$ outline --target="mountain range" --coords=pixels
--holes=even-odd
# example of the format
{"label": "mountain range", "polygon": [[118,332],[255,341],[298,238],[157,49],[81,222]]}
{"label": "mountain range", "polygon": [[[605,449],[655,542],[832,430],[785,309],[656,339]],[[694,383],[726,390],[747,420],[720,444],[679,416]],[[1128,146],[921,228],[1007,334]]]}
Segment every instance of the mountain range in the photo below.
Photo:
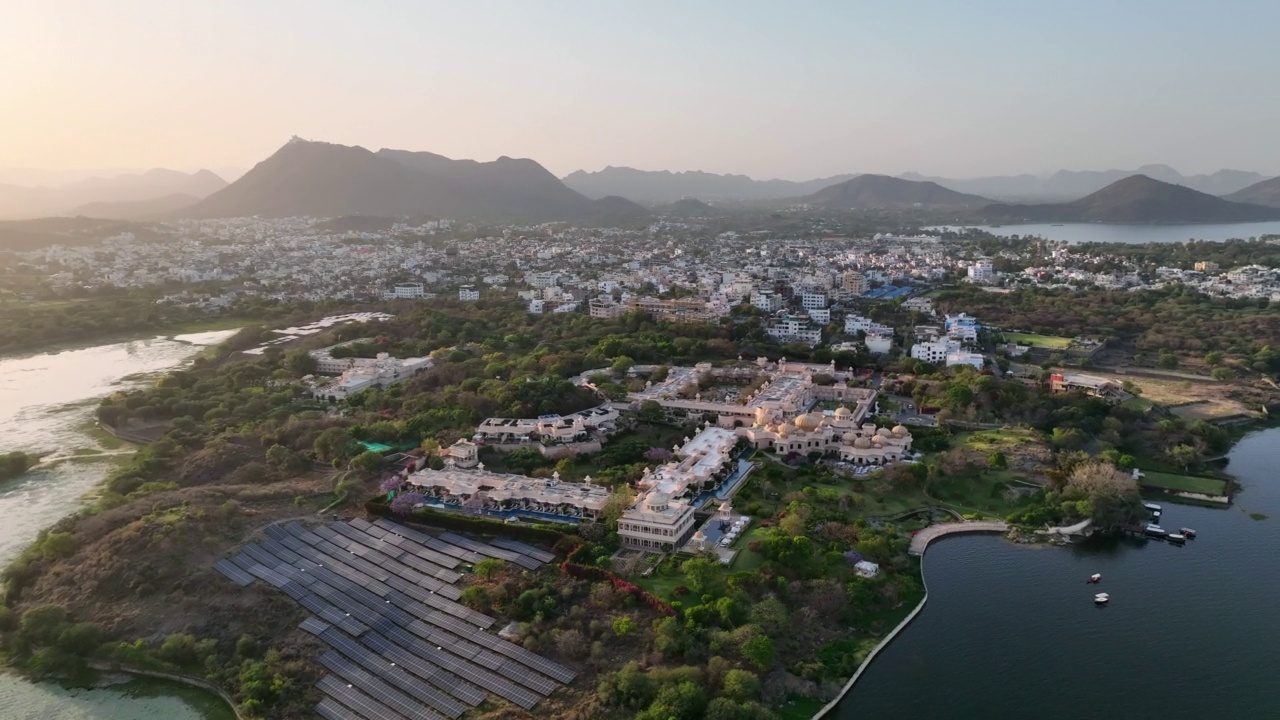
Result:
{"label": "mountain range", "polygon": [[385,149],[373,152],[361,147],[307,141],[295,138],[233,183],[174,215],[183,217],[282,216],[310,215],[328,217],[358,214],[390,217],[425,214],[460,219],[530,222],[564,221],[612,223],[640,221],[649,215],[643,207],[620,197],[590,199],[571,189],[534,160],[503,157],[491,162],[452,159],[432,153]]}
{"label": "mountain range", "polygon": [[171,198],[165,203],[159,203],[165,210],[172,209],[178,201],[174,196],[188,196],[193,203],[228,185],[221,177],[207,170],[188,173],[158,168],[146,172],[87,179],[59,186],[34,186],[0,185],[0,218],[30,218],[54,215],[100,213],[98,217],[142,217],[128,214],[131,204],[140,204],[132,210],[146,214],[162,198]]}
{"label": "mountain range", "polygon": [[987,222],[1056,222],[1171,223],[1248,222],[1280,219],[1280,209],[1231,201],[1185,187],[1165,182],[1143,175],[1133,175],[1117,181],[1104,188],[1072,202],[1048,204],[990,204],[974,213]]}
{"label": "mountain range", "polygon": [[653,206],[670,204],[685,198],[698,199],[706,201],[727,200],[761,200],[799,197],[856,177],[855,173],[799,182],[779,179],[756,180],[744,175],[716,174],[699,171],[678,172],[662,171],[644,171],[631,168],[611,166],[597,172],[577,171],[563,178],[565,185],[590,198],[597,198],[613,195],[625,197],[641,204]]}
{"label": "mountain range", "polygon": [[[854,178],[856,173],[806,181],[772,180],[754,180],[744,175],[719,175],[695,171],[687,172],[647,171],[612,166],[598,172],[577,171],[563,178],[565,184],[589,197],[620,195],[646,205],[668,204],[683,198],[743,201],[801,197]],[[1006,201],[1065,201],[1078,199],[1126,177],[1139,174],[1214,195],[1234,193],[1266,179],[1264,175],[1253,172],[1225,169],[1211,174],[1185,175],[1166,165],[1147,165],[1135,170],[1075,171],[1061,170],[1045,177],[1029,174],[962,179],[926,176],[916,173],[905,173],[895,177],[905,180],[934,183],[957,192]]]}

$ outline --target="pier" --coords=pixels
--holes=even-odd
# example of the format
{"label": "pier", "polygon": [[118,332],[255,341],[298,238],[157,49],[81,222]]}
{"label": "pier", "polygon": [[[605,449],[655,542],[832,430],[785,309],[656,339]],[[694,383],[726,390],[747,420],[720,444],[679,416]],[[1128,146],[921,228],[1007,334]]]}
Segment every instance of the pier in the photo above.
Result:
{"label": "pier", "polygon": [[973,533],[1008,533],[1008,525],[1002,521],[977,521],[973,522],[945,523],[927,527],[915,534],[912,538],[909,550],[909,554],[913,556],[922,556],[930,543],[936,539],[950,534]]}

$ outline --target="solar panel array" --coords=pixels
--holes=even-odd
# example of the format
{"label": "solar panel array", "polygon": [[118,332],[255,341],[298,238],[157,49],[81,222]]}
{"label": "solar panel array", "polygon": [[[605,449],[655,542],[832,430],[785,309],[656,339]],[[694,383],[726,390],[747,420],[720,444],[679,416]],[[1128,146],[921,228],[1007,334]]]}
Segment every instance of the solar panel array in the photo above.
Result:
{"label": "solar panel array", "polygon": [[508,539],[485,543],[450,532],[437,537],[380,518],[370,522],[362,520],[308,528],[297,522],[266,527],[263,540],[243,546],[239,554],[217,561],[213,568],[241,587],[259,579],[284,592],[312,613],[300,626],[330,647],[318,660],[329,672],[316,685],[326,696],[314,709],[324,720],[453,720],[494,694],[528,710],[575,675],[573,671],[485,631],[496,621],[457,602],[461,594],[453,584],[462,577],[462,565],[494,557],[532,570],[555,559],[552,553]]}

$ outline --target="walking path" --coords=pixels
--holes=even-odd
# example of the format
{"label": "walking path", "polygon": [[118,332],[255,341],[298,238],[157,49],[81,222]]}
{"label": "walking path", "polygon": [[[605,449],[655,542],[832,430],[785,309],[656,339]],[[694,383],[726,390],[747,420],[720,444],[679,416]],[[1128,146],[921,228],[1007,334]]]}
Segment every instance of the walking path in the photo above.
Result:
{"label": "walking path", "polygon": [[975,522],[948,523],[929,526],[913,536],[908,554],[915,556],[922,556],[930,542],[945,535],[963,533],[1004,533],[1008,531],[1008,525],[1002,521],[981,521]]}

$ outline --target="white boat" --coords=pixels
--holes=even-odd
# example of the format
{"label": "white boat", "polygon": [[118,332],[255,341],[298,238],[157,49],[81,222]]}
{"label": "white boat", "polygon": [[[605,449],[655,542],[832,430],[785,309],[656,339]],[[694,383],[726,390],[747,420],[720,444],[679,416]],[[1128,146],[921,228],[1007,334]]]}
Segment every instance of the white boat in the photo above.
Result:
{"label": "white boat", "polygon": [[1095,604],[1106,604],[1109,600],[1109,595],[1106,593],[1099,593],[1095,595],[1094,600]]}
{"label": "white boat", "polygon": [[1163,508],[1159,504],[1148,502],[1144,502],[1143,505],[1146,509],[1154,511],[1159,511]]}
{"label": "white boat", "polygon": [[1170,533],[1166,535],[1166,540],[1173,543],[1178,544],[1185,544],[1187,539],[1185,535],[1181,533]]}
{"label": "white boat", "polygon": [[1099,583],[1101,579],[1101,574],[1096,573],[1091,575],[1087,582],[1094,584]]}

